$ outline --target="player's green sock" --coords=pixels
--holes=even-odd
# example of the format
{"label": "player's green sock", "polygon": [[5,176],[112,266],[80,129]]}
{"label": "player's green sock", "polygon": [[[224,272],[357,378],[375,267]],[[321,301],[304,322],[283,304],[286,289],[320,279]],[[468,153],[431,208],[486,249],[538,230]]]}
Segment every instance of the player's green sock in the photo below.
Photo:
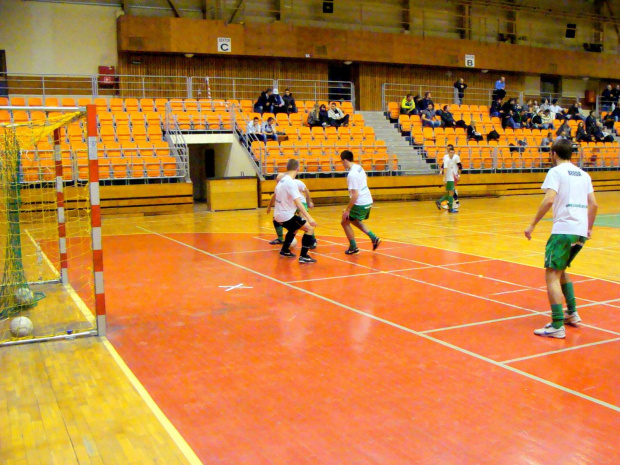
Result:
{"label": "player's green sock", "polygon": [[552,319],[552,326],[557,329],[561,328],[564,324],[564,321],[563,308],[562,304],[558,304],[554,305],[551,305]]}
{"label": "player's green sock", "polygon": [[377,237],[372,231],[368,231],[368,235],[370,238],[370,239],[374,241]]}
{"label": "player's green sock", "polygon": [[358,247],[357,246],[355,239],[352,239],[348,242],[350,242],[350,249],[354,249]]}
{"label": "player's green sock", "polygon": [[576,299],[574,293],[573,282],[569,282],[561,285],[562,292],[566,300],[568,313],[571,314],[576,311]]}
{"label": "player's green sock", "polygon": [[447,201],[449,199],[449,195],[447,193],[443,195],[439,200],[439,202]]}
{"label": "player's green sock", "polygon": [[277,235],[278,239],[283,240],[283,228],[284,227],[280,226],[275,227],[275,228]]}
{"label": "player's green sock", "polygon": [[453,202],[454,200],[453,196],[448,196],[447,201],[448,199],[448,209],[451,210],[452,210],[453,206]]}

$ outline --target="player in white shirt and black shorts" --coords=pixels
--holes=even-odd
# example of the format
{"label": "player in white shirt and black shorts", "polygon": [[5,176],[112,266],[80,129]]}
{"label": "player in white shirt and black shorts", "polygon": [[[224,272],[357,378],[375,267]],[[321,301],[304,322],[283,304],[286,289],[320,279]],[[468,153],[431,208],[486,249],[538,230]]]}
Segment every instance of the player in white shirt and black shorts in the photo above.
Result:
{"label": "player in white shirt and black shorts", "polygon": [[446,192],[440,199],[436,201],[436,205],[439,210],[441,210],[441,204],[444,200],[448,202],[448,212],[453,213],[458,213],[458,209],[453,208],[455,188],[455,179],[458,180],[459,176],[459,169],[460,157],[455,154],[454,145],[447,145],[448,153],[444,157],[442,167],[439,174],[443,174]]}
{"label": "player in white shirt and black shorts", "polygon": [[[554,142],[551,148],[551,157],[555,166],[548,172],[542,187],[545,192],[545,196],[533,221],[524,232],[529,241],[537,224],[553,206],[553,225],[551,235],[546,245],[545,260],[547,290],[552,314],[552,322],[540,329],[533,331],[536,335],[555,338],[565,338],[565,323],[576,327],[581,321],[577,311],[572,281],[566,272],[566,268],[570,266],[573,260],[590,237],[597,211],[597,205],[590,176],[585,172],[570,162],[572,151],[572,143],[566,139],[559,139]],[[567,310],[564,314],[562,306],[563,296],[566,300]]]}
{"label": "player in white shirt and black shorts", "polygon": [[279,254],[284,257],[294,258],[296,256],[289,249],[292,242],[298,230],[302,229],[305,233],[302,238],[302,246],[299,261],[301,263],[313,263],[317,260],[308,255],[308,250],[314,244],[313,231],[317,224],[304,206],[302,201],[303,197],[299,191],[298,187],[294,181],[299,168],[299,164],[298,160],[292,159],[287,162],[287,172],[277,184],[274,192],[275,200],[274,219],[274,227],[281,226],[288,231]]}
{"label": "player in white shirt and black shorts", "polygon": [[369,236],[372,242],[374,251],[379,246],[381,239],[377,236],[364,225],[363,221],[369,217],[373,201],[367,182],[367,177],[365,171],[360,165],[353,163],[353,153],[348,150],[343,150],[340,156],[342,164],[348,172],[347,179],[347,183],[350,194],[350,201],[342,215],[341,224],[349,241],[349,248],[344,252],[349,255],[360,253],[356,243],[354,232],[350,224],[352,224]]}

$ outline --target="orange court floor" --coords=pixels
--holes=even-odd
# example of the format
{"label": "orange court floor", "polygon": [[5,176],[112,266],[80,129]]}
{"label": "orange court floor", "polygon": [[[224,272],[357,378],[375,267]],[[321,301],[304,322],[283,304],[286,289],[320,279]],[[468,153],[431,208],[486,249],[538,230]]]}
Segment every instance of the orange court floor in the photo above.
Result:
{"label": "orange court floor", "polygon": [[620,192],[599,192],[599,225],[571,268],[583,326],[568,329],[565,341],[536,337],[532,332],[550,320],[542,264],[551,221],[541,221],[530,242],[523,235],[543,196],[462,199],[458,216],[438,211],[432,201],[376,203],[366,224],[384,240],[376,252],[357,230],[361,254],[345,256],[346,240],[339,223],[343,205],[318,207],[311,211],[318,223],[316,265],[279,257],[270,218],[264,210],[211,213],[197,209],[195,213],[152,217],[106,218],[103,225],[108,326],[107,338],[86,338],[1,348],[0,455],[1,464],[261,464],[572,465],[620,464]]}

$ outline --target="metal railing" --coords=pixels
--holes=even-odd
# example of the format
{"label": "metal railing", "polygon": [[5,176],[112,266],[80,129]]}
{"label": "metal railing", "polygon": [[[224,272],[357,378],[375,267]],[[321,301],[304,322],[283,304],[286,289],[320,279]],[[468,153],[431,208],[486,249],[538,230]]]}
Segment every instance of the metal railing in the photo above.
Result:
{"label": "metal railing", "polygon": [[296,100],[302,101],[306,101],[310,100],[315,102],[324,101],[328,102],[335,101],[341,102],[348,101],[352,103],[353,108],[355,108],[355,87],[352,81],[326,81],[304,80],[293,80],[281,79],[276,81],[276,85],[281,95],[287,88],[291,90]]}
{"label": "metal railing", "polygon": [[[493,98],[493,89],[489,88],[485,89],[481,88],[467,88],[464,93],[464,97],[461,103],[458,97],[458,90],[452,86],[432,86],[409,84],[404,84],[384,83],[381,90],[382,94],[382,103],[384,111],[387,111],[389,102],[396,102],[400,105],[404,97],[410,93],[414,96],[418,95],[423,99],[426,92],[431,92],[431,98],[434,102],[436,110],[440,109],[445,105],[458,104],[491,106]],[[508,88],[505,98],[517,98],[521,104],[523,100],[523,92],[511,92]]]}
{"label": "metal railing", "polygon": [[612,112],[616,107],[616,102],[610,102],[602,97],[600,94],[596,98],[596,102],[594,108],[598,117],[600,118],[603,112]]}
{"label": "metal railing", "polygon": [[194,76],[190,78],[191,91],[189,96],[196,98],[226,100],[251,100],[253,104],[262,92],[269,88],[277,88],[277,80],[268,78],[249,78],[215,77],[198,77]]}
{"label": "metal railing", "polygon": [[178,175],[182,177],[187,181],[190,182],[189,159],[189,150],[182,132],[179,127],[172,110],[171,103],[166,103],[166,112],[164,122],[164,137],[171,147],[171,151],[177,161],[178,168],[179,170]]}
{"label": "metal railing", "polygon": [[3,90],[6,94],[29,95],[43,97],[65,95],[69,96],[78,95],[96,95],[96,76],[90,75],[65,75],[43,74],[37,75],[0,73],[0,80],[2,83]]}

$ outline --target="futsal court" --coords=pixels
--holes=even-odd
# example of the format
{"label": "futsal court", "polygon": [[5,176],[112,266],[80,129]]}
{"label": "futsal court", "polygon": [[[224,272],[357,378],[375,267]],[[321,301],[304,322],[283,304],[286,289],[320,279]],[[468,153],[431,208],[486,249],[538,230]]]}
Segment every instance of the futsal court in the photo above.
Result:
{"label": "futsal court", "polygon": [[[438,211],[431,201],[376,203],[367,224],[383,241],[377,250],[356,230],[361,254],[345,256],[347,242],[339,223],[343,206],[317,207],[311,211],[318,224],[317,264],[303,264],[278,256],[279,247],[267,243],[276,236],[266,210],[212,213],[198,209],[194,214],[106,219],[103,224],[109,343],[122,360],[116,361],[95,338],[4,349],[1,356],[16,359],[29,355],[47,367],[52,388],[47,395],[64,397],[54,414],[63,420],[67,432],[64,446],[71,459],[57,463],[175,463],[248,464],[608,464],[620,463],[620,240],[620,195],[612,192],[597,193],[600,217],[592,237],[571,268],[582,326],[568,329],[566,340],[535,337],[533,331],[550,321],[542,261],[552,221],[541,221],[530,242],[522,235],[542,199],[542,195],[463,200],[458,216]],[[70,363],[72,359],[101,372],[79,375],[92,392],[82,399],[78,381],[58,385],[54,358]],[[15,428],[7,436],[14,452],[20,452],[28,441],[19,441]],[[45,463],[45,445],[39,444],[41,462],[25,457],[22,463]],[[12,389],[27,378],[14,375]],[[96,421],[84,414],[84,408],[95,414]],[[112,375],[106,387],[105,369]],[[10,402],[24,402],[15,394]]]}

